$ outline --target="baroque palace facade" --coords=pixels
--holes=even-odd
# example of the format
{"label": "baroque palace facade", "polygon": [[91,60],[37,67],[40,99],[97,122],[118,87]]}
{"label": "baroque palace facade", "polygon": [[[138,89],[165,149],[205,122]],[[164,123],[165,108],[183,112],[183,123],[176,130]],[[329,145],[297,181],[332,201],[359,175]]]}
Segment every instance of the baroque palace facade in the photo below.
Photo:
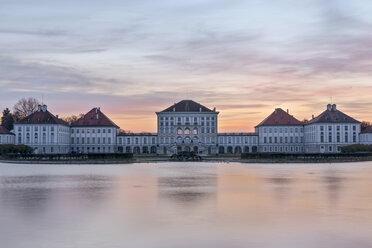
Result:
{"label": "baroque palace facade", "polygon": [[73,123],[67,123],[48,111],[46,105],[38,106],[38,110],[15,124],[13,133],[1,129],[0,135],[4,136],[8,143],[23,144],[33,147],[36,153],[110,153],[119,152],[165,154],[170,155],[182,151],[193,151],[201,155],[214,154],[252,152],[310,153],[332,153],[339,152],[341,146],[361,143],[366,144],[372,144],[372,128],[361,134],[361,123],[338,110],[335,104],[327,105],[327,109],[318,116],[313,118],[305,125],[287,112],[278,108],[254,128],[256,132],[248,133],[218,133],[218,113],[215,109],[210,109],[191,100],[183,100],[157,113],[157,133],[121,133],[119,127],[112,121],[98,108],[94,108]]}

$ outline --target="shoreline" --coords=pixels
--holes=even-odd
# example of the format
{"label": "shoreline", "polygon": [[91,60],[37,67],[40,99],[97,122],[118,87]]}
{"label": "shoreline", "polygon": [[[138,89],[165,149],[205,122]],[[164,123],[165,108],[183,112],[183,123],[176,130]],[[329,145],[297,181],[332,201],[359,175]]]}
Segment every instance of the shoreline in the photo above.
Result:
{"label": "shoreline", "polygon": [[203,162],[228,163],[235,162],[248,164],[259,163],[283,164],[304,163],[304,164],[311,163],[321,164],[328,163],[340,163],[361,162],[365,162],[372,161],[372,157],[355,157],[348,159],[344,158],[340,159],[277,159],[267,159],[263,158],[247,159],[248,158],[243,159],[239,156],[213,156],[203,157],[203,161],[175,161],[170,159],[170,157],[140,157],[142,156],[129,159],[95,160],[28,160],[6,159],[0,159],[0,163],[13,164],[123,164],[146,163],[157,163],[172,162],[174,163],[187,162],[191,163],[196,162]]}

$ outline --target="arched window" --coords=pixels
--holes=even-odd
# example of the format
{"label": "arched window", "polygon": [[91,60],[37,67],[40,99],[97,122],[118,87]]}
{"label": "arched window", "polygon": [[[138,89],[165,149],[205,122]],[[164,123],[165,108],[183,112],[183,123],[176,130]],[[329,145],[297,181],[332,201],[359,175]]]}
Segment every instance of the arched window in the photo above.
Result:
{"label": "arched window", "polygon": [[196,135],[198,134],[198,129],[196,128],[193,129],[193,134]]}
{"label": "arched window", "polygon": [[184,135],[190,135],[190,129],[186,128],[184,133],[186,134]]}
{"label": "arched window", "polygon": [[178,135],[182,135],[182,130],[183,129],[179,128],[178,127],[177,132]]}

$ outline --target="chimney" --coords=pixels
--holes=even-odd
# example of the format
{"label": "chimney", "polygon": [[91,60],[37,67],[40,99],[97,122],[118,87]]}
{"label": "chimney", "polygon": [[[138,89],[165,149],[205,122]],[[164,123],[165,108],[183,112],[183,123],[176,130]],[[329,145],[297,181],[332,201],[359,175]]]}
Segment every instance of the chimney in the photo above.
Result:
{"label": "chimney", "polygon": [[57,120],[59,117],[59,115],[56,115]]}
{"label": "chimney", "polygon": [[214,107],[213,112],[216,112],[216,107]]}
{"label": "chimney", "polygon": [[41,105],[38,105],[37,110],[37,112],[41,112]]}
{"label": "chimney", "polygon": [[96,114],[98,113],[98,106],[95,110]]}
{"label": "chimney", "polygon": [[333,104],[332,106],[332,110],[335,111],[336,111],[336,104]]}
{"label": "chimney", "polygon": [[332,105],[330,104],[327,105],[327,110],[330,111],[332,110]]}
{"label": "chimney", "polygon": [[42,107],[42,111],[45,112],[47,111],[47,105],[43,105]]}
{"label": "chimney", "polygon": [[314,119],[314,115],[312,115],[312,119]]}
{"label": "chimney", "polygon": [[289,114],[289,109],[287,109],[287,113]]}

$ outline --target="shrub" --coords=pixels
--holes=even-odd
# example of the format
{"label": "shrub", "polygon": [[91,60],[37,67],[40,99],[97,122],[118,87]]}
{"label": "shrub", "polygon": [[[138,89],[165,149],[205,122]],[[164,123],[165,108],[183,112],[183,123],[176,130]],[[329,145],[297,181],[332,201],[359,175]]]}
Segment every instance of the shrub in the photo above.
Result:
{"label": "shrub", "polygon": [[365,145],[359,144],[355,144],[353,145],[345,146],[341,147],[341,152],[344,153],[349,153],[366,152],[372,152],[372,145]]}
{"label": "shrub", "polygon": [[0,155],[15,154],[29,154],[33,153],[34,149],[30,147],[25,145],[19,145],[7,144],[3,144],[5,145],[0,145]]}

